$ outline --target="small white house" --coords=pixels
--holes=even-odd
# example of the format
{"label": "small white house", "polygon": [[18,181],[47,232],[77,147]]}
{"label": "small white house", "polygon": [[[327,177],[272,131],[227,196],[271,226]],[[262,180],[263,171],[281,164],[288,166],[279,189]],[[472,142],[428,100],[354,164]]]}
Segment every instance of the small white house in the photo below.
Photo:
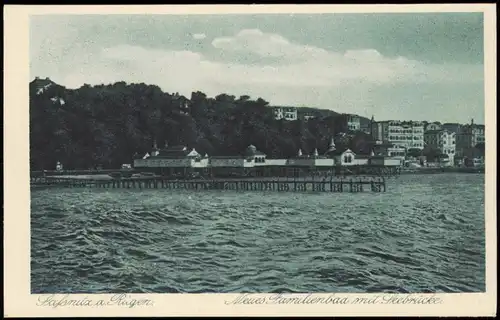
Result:
{"label": "small white house", "polygon": [[262,152],[257,150],[257,148],[253,145],[249,145],[246,150],[245,153],[245,157],[247,158],[247,162],[252,162],[256,163],[263,164],[266,162],[266,157],[268,156]]}
{"label": "small white house", "polygon": [[357,165],[356,160],[355,162],[356,155],[353,151],[347,148],[342,148],[344,149],[336,149],[332,151],[328,152],[328,155],[334,159],[336,165],[345,166]]}
{"label": "small white house", "polygon": [[336,159],[336,161],[340,161],[340,164],[343,165],[354,165],[356,164],[355,160],[356,154],[352,151],[353,150],[347,149],[339,155],[338,159]]}

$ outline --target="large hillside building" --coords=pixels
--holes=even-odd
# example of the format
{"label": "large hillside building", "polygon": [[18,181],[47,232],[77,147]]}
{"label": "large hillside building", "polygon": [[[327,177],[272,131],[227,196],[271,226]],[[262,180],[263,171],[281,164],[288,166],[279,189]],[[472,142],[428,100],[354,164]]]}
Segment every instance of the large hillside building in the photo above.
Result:
{"label": "large hillside building", "polygon": [[298,113],[297,108],[293,107],[272,107],[275,120],[279,120],[283,119],[289,121],[294,121],[298,119]]}
{"label": "large hillside building", "polygon": [[414,121],[397,121],[391,120],[389,121],[384,121],[378,122],[373,125],[372,132],[373,138],[384,143],[389,143],[396,146],[408,149],[424,149],[424,126],[422,122]]}
{"label": "large hillside building", "polygon": [[425,142],[427,146],[440,151],[442,155],[447,155],[443,160],[449,165],[453,165],[456,152],[456,133],[446,130],[430,130],[425,132]]}

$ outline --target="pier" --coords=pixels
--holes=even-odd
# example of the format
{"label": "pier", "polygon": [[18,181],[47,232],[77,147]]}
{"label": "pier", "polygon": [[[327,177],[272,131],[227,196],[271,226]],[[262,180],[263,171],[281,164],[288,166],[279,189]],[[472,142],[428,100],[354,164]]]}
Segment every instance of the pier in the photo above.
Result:
{"label": "pier", "polygon": [[386,192],[386,179],[383,177],[357,176],[339,178],[335,177],[320,179],[297,179],[263,178],[231,179],[185,179],[179,180],[167,179],[164,177],[142,177],[138,178],[102,179],[76,178],[78,177],[47,176],[43,177],[32,178],[31,187],[56,186],[71,188],[134,189],[161,189],[174,190],[178,189],[191,190],[222,190],[245,191],[293,192],[348,192],[355,193],[368,191],[375,192]]}

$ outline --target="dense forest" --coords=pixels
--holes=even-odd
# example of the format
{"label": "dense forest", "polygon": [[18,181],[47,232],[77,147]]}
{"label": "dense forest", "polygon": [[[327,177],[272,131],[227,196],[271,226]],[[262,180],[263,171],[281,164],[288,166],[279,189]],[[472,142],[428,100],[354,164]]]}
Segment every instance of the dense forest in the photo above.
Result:
{"label": "dense forest", "polygon": [[[224,93],[210,99],[202,92],[193,92],[189,98],[173,93],[163,92],[158,86],[120,82],[108,85],[85,85],[77,89],[68,89],[47,79],[36,79],[30,83],[30,162],[32,170],[45,169],[54,169],[56,162],[61,161],[66,169],[86,169],[101,166],[105,168],[117,168],[123,163],[131,163],[133,157],[150,151],[155,140],[160,147],[166,143],[170,145],[184,145],[197,150],[200,154],[217,155],[241,155],[248,145],[252,144],[271,158],[291,157],[297,154],[299,148],[306,154],[312,154],[317,147],[320,154],[327,150],[330,139],[335,136],[337,146],[346,146],[359,153],[369,153],[371,149],[368,136],[360,132],[350,135],[340,134],[348,132],[343,116],[332,111],[307,108],[299,108],[299,121],[275,120],[268,102],[261,98],[253,99],[248,96],[235,97]],[[300,114],[306,112],[317,117],[306,121],[300,118]]]}

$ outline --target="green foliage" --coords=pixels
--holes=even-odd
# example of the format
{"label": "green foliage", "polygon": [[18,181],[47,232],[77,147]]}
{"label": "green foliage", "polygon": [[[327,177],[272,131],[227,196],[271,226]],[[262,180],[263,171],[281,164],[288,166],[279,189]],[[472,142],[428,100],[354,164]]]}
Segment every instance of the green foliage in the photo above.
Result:
{"label": "green foliage", "polygon": [[422,154],[425,156],[426,156],[427,161],[432,162],[438,161],[443,158],[441,157],[445,154],[442,154],[440,150],[436,148],[428,146],[427,146],[422,150]]}
{"label": "green foliage", "polygon": [[[419,157],[423,155],[423,150],[416,148],[409,148],[407,152],[407,156],[412,157]],[[427,150],[428,152],[428,149]]]}
{"label": "green foliage", "polygon": [[[252,144],[270,157],[294,157],[300,147],[304,154],[311,154],[316,147],[321,154],[327,150],[330,139],[346,129],[339,115],[331,111],[314,111],[318,118],[307,121],[301,120],[293,121],[275,120],[267,102],[261,98],[253,100],[248,96],[238,97],[222,94],[210,99],[202,92],[193,92],[190,98],[164,92],[158,86],[120,82],[109,85],[84,86],[74,91],[55,84],[51,85],[42,94],[37,94],[38,79],[30,83],[30,160],[33,170],[54,168],[56,161],[61,161],[66,169],[86,169],[101,166],[105,168],[118,168],[123,163],[131,163],[134,154],[142,155],[150,151],[154,141],[161,147],[166,141],[170,145],[186,145],[202,154],[217,155],[241,155],[248,145]],[[366,142],[369,138],[360,133],[352,139],[336,137],[337,146],[346,145],[356,152],[369,153]],[[64,99],[64,104],[52,101],[53,96]]]}
{"label": "green foliage", "polygon": [[481,156],[484,156],[485,154],[485,143],[478,143],[475,147],[475,149],[479,152],[477,153]]}

